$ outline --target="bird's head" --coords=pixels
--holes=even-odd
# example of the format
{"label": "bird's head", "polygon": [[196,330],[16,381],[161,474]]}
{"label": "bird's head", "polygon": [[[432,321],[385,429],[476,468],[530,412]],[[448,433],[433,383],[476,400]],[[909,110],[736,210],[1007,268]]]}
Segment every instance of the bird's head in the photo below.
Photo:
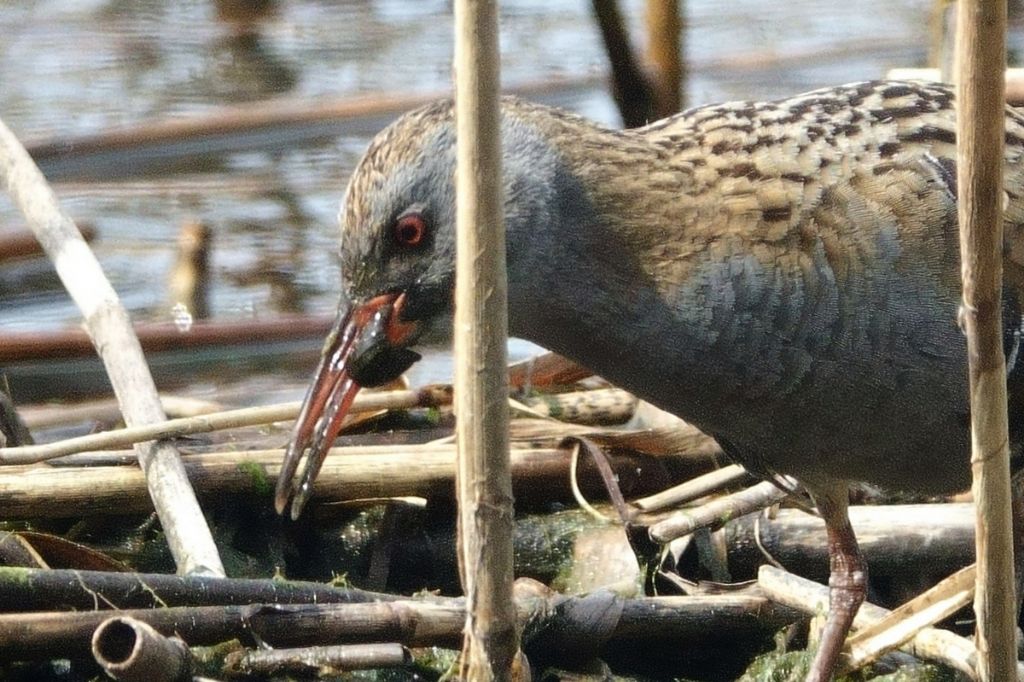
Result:
{"label": "bird's head", "polygon": [[[374,139],[350,180],[340,216],[341,242],[342,298],[336,323],[324,345],[322,359],[307,393],[289,443],[276,489],[275,506],[280,514],[291,500],[291,516],[297,517],[308,498],[313,481],[359,388],[383,384],[399,376],[420,357],[409,348],[433,319],[445,316],[451,307],[454,276],[454,128],[451,102],[440,102],[403,116]],[[293,482],[302,455],[308,448],[309,454],[303,475]]]}
{"label": "bird's head", "polygon": [[[453,305],[455,258],[455,123],[452,101],[442,101],[409,113],[381,132],[373,141],[352,175],[340,217],[341,241],[342,300],[337,321],[324,346],[323,355],[296,422],[278,481],[274,505],[281,514],[291,498],[291,516],[297,517],[310,494],[312,483],[360,386],[382,385],[400,375],[420,357],[409,348],[432,321],[448,317]],[[505,99],[502,120],[504,211],[508,241],[510,314],[516,302],[540,300],[543,284],[531,265],[542,258],[558,260],[566,242],[560,224],[581,219],[582,195],[543,127],[553,119],[553,110],[513,99]],[[293,482],[300,460],[308,449],[307,464],[301,477]]]}

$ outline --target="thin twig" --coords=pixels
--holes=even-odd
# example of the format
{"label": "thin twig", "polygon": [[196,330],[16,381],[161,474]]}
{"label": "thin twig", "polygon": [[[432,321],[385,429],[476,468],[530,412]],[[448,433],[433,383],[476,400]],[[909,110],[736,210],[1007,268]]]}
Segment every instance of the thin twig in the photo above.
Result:
{"label": "thin twig", "polygon": [[[27,427],[32,430],[49,428],[86,422],[115,422],[122,418],[115,398],[84,401],[79,403],[43,404],[29,405],[21,408],[20,412]],[[218,402],[183,396],[163,394],[160,397],[163,408],[169,416],[177,418],[204,415],[227,410],[227,406]]]}
{"label": "thin twig", "polygon": [[739,492],[717,498],[700,507],[675,513],[670,517],[651,526],[649,532],[653,541],[660,543],[666,543],[705,527],[717,528],[732,519],[762,509],[785,499],[788,494],[771,482],[763,482]]}
{"label": "thin twig", "polygon": [[[178,409],[189,408],[195,414],[154,424],[94,433],[39,445],[0,448],[0,465],[23,465],[88,452],[127,447],[136,443],[159,439],[174,438],[227,429],[256,426],[295,419],[301,403],[295,402],[215,412],[206,404],[188,405],[178,399],[166,396],[161,399],[166,407]],[[597,389],[545,397],[543,411],[538,412],[536,407],[527,409],[538,417],[552,412],[568,422],[594,423],[606,420],[621,421],[629,407],[628,394],[620,390]],[[377,392],[361,392],[354,401],[350,414],[370,413],[383,410],[437,407],[452,404],[451,386],[431,385],[418,390],[408,390]],[[99,405],[78,411],[80,417],[94,417],[106,407]],[[587,412],[586,406],[594,407],[595,412]],[[614,403],[614,408],[608,409],[608,403]]]}
{"label": "thin twig", "polygon": [[858,669],[873,662],[889,651],[898,647],[909,641],[923,628],[933,626],[970,604],[974,596],[974,588],[976,577],[976,566],[972,564],[947,578],[924,593],[907,602],[884,618],[860,630],[848,640],[849,657],[841,663],[845,670]]}
{"label": "thin twig", "polygon": [[[8,191],[53,263],[62,281],[83,315],[90,335],[103,362],[127,423],[133,426],[163,421],[165,417],[153,381],[127,314],[93,254],[72,221],[59,207],[57,199],[34,162],[7,126],[0,121],[0,175]],[[217,550],[176,449],[165,443],[149,443],[137,445],[136,452],[179,572],[225,575]]]}
{"label": "thin twig", "polygon": [[[973,680],[979,679],[975,668],[976,652],[972,642],[951,632],[934,628],[926,628],[916,633],[913,638],[900,649],[921,659],[939,662],[963,673]],[[758,584],[767,596],[778,603],[812,614],[827,612],[829,604],[828,588],[815,582],[804,579],[777,568],[765,565],[759,569]],[[857,612],[854,622],[854,628],[865,627],[886,617],[890,611],[865,601]],[[1005,680],[1016,679],[1012,675]]]}
{"label": "thin twig", "polygon": [[375,643],[261,650],[247,650],[231,653],[225,659],[225,672],[234,675],[257,676],[278,676],[290,674],[315,675],[326,669],[331,672],[400,667],[411,664],[413,660],[410,650],[399,643]]}
{"label": "thin twig", "polygon": [[751,475],[742,466],[732,464],[694,478],[681,484],[647,497],[635,500],[632,504],[642,512],[654,512],[688,503],[737,483],[751,480]]}
{"label": "thin twig", "polygon": [[[164,421],[157,423],[86,435],[46,444],[0,449],[0,464],[12,465],[33,463],[83,452],[125,447],[142,442],[191,435],[219,430],[259,425],[294,419],[301,403],[293,402],[266,406],[240,409]],[[391,409],[434,406],[450,403],[450,392],[443,388],[429,388],[419,391],[399,391],[361,394],[357,397],[351,410],[354,413]]]}

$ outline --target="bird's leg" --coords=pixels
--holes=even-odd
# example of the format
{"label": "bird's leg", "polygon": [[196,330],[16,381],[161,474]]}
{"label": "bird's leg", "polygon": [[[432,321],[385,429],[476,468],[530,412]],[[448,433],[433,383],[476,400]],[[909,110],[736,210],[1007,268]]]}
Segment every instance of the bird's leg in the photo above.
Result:
{"label": "bird's leg", "polygon": [[813,488],[812,495],[826,525],[830,563],[830,607],[817,651],[806,682],[826,682],[830,680],[846,638],[858,609],[865,598],[867,581],[866,567],[859,549],[848,515],[848,485],[843,483]]}

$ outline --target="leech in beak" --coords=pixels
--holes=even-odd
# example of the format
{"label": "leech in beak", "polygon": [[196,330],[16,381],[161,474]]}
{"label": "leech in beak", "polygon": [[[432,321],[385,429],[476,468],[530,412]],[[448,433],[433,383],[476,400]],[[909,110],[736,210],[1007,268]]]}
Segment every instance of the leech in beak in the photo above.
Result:
{"label": "leech in beak", "polygon": [[[399,376],[421,356],[403,346],[413,341],[418,329],[418,323],[401,321],[398,316],[405,302],[405,294],[390,293],[377,296],[364,303],[352,305],[340,315],[325,345],[320,363],[303,403],[285,454],[275,492],[275,507],[281,515],[291,498],[291,518],[296,520],[311,495],[313,483],[355,397],[361,387],[379,385]],[[299,463],[308,448],[307,460],[300,479],[295,478]]]}

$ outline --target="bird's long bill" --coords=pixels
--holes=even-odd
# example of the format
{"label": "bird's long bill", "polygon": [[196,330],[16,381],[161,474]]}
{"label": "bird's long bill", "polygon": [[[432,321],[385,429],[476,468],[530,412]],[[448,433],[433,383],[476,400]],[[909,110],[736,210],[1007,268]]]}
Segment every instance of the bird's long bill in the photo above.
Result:
{"label": "bird's long bill", "polygon": [[[327,340],[313,381],[308,390],[293,429],[276,486],[275,505],[277,512],[281,515],[291,498],[291,518],[297,518],[312,492],[312,485],[355,397],[362,385],[376,385],[394,379],[420,357],[402,345],[414,337],[416,323],[399,322],[399,313],[405,300],[404,294],[384,294],[340,312],[337,322]],[[301,478],[294,479],[299,463],[308,447],[308,456]]]}

